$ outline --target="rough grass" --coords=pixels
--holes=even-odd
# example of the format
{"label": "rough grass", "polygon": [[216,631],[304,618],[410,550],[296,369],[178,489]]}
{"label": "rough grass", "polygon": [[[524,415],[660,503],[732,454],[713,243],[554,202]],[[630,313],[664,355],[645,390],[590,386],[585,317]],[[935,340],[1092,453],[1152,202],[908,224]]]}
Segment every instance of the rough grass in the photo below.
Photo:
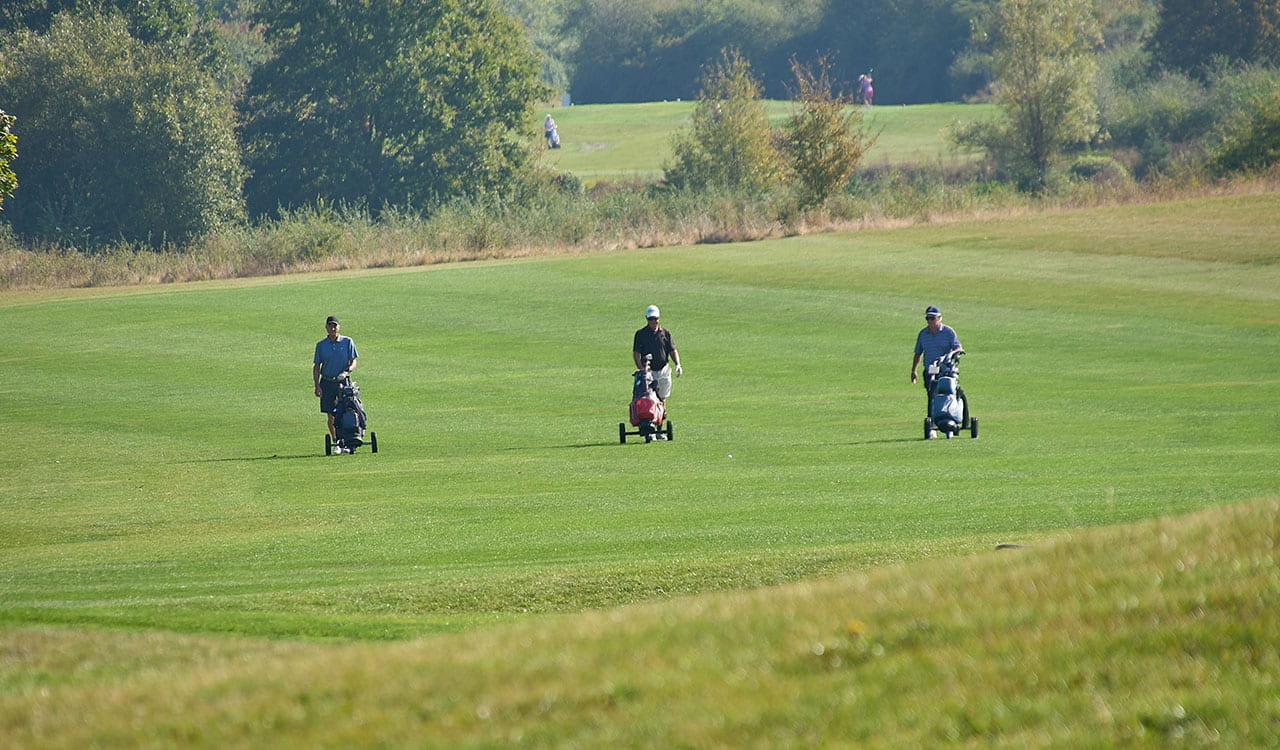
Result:
{"label": "rough grass", "polygon": [[537,746],[779,746],[848,745],[887,747],[974,743],[1022,746],[1203,745],[1268,746],[1280,735],[1280,522],[1280,503],[1274,499],[1120,527],[1062,534],[1030,546],[745,592],[710,595],[543,620],[401,644],[329,646],[39,628],[3,629],[0,727],[14,747],[121,746],[483,746],[514,743]]}
{"label": "rough grass", "polygon": [[[732,196],[660,196],[624,191],[595,198],[556,195],[537,206],[522,208],[451,207],[427,219],[408,217],[376,222],[360,212],[315,214],[305,211],[280,221],[225,231],[192,248],[157,251],[122,246],[95,253],[55,247],[30,248],[0,234],[0,289],[11,290],[156,284],[370,268],[423,266],[454,262],[755,240],[841,231],[990,220],[1113,204],[1119,221],[1125,221],[1126,206],[1230,196],[1245,198],[1274,194],[1280,181],[1274,177],[1211,185],[1098,192],[1086,184],[1076,193],[1048,203],[1002,189],[975,191],[972,186],[948,184],[927,172],[919,179],[893,175],[866,191],[839,196],[820,209],[797,214],[771,202]],[[1270,224],[1263,220],[1255,232],[1270,232]]]}
{"label": "rough grass", "polygon": [[[872,109],[866,116],[880,138],[849,190],[817,209],[800,212],[786,195],[760,200],[741,196],[656,194],[644,188],[670,139],[692,111],[690,103],[598,105],[555,110],[563,125],[590,139],[544,155],[546,162],[586,179],[599,171],[620,179],[585,196],[548,185],[526,204],[462,203],[441,208],[428,217],[388,210],[375,222],[366,211],[319,206],[251,226],[229,227],[191,246],[162,250],[120,244],[87,252],[79,248],[25,244],[0,229],[0,290],[137,285],[383,267],[409,267],[462,261],[754,240],[828,232],[993,218],[1105,204],[1125,205],[1220,195],[1249,195],[1277,191],[1280,173],[1216,183],[1108,184],[1074,183],[1069,191],[1050,200],[1036,199],[1003,186],[954,179],[963,157],[948,157],[939,130],[953,117],[983,116],[990,108],[967,105],[926,105]],[[771,117],[779,122],[789,114],[789,103],[770,102]]]}

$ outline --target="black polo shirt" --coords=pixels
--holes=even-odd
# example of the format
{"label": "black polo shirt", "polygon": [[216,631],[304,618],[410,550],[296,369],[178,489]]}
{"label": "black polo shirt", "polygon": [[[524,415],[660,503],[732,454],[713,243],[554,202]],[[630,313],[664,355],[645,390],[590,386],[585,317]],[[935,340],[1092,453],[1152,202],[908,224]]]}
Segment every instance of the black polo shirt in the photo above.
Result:
{"label": "black polo shirt", "polygon": [[655,330],[646,325],[636,332],[633,341],[633,351],[640,353],[642,363],[645,355],[652,355],[651,369],[656,372],[666,367],[669,356],[675,351],[670,332],[666,329],[660,326]]}

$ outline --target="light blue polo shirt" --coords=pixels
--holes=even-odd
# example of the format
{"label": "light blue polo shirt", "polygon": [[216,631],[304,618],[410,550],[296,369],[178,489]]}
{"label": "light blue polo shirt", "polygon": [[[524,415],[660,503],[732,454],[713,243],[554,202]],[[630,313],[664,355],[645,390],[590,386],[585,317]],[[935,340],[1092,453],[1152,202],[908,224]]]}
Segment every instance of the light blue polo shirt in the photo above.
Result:
{"label": "light blue polo shirt", "polygon": [[346,370],[350,362],[358,357],[354,342],[350,337],[339,335],[337,341],[332,341],[327,337],[321,340],[316,344],[313,364],[322,364],[320,374],[324,377],[334,377]]}
{"label": "light blue polo shirt", "polygon": [[962,348],[956,332],[950,327],[943,323],[936,334],[930,332],[927,326],[918,333],[915,349],[915,354],[923,354],[922,361],[926,366],[944,355],[954,350]]}

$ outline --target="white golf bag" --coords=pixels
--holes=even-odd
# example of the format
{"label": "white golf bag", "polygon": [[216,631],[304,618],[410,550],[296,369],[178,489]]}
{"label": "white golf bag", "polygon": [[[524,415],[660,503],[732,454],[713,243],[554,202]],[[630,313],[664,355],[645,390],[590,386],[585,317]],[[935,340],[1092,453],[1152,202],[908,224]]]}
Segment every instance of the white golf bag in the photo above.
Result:
{"label": "white golf bag", "polygon": [[972,438],[978,437],[977,419],[970,415],[966,396],[959,383],[958,362],[960,356],[964,354],[964,350],[954,350],[932,362],[926,367],[926,379],[930,383],[928,415],[925,420],[924,437],[931,440],[940,431],[947,439],[957,435],[964,429],[968,429]]}
{"label": "white golf bag", "polygon": [[957,383],[955,377],[939,377],[935,382],[930,403],[930,417],[936,429],[946,433],[958,433],[963,422],[964,410],[964,404],[957,392]]}

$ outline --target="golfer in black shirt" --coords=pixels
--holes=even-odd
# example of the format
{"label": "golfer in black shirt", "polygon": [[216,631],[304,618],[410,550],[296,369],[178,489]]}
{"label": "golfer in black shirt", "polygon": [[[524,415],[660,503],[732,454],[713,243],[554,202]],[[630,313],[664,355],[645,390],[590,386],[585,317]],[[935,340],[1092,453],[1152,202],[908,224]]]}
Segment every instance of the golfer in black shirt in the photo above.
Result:
{"label": "golfer in black shirt", "polygon": [[633,339],[633,357],[637,371],[643,369],[646,355],[652,355],[650,364],[658,397],[665,402],[671,390],[672,364],[676,377],[683,375],[678,352],[674,346],[670,332],[659,324],[660,311],[657,306],[651,305],[644,310],[647,325],[636,332]]}

